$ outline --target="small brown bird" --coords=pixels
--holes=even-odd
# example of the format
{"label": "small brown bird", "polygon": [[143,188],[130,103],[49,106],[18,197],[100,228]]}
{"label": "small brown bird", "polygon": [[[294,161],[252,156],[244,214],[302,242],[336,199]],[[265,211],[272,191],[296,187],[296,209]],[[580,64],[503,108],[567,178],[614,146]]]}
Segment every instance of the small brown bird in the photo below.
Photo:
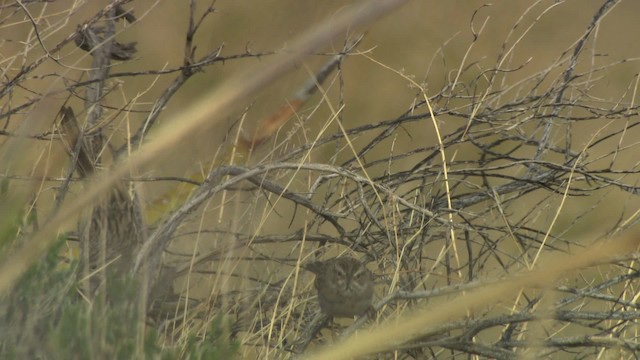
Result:
{"label": "small brown bird", "polygon": [[372,273],[359,261],[351,257],[342,257],[323,261],[316,261],[308,264],[304,267],[316,275],[315,282],[320,306],[323,312],[330,316],[337,317],[352,317],[362,315],[373,310],[372,306],[373,288],[374,283]]}

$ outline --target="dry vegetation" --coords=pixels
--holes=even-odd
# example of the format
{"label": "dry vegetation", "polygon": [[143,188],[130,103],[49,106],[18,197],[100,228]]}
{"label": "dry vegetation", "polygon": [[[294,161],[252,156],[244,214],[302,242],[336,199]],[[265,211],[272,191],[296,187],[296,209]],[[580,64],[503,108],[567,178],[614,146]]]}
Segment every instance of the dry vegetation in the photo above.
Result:
{"label": "dry vegetation", "polygon": [[[0,2],[2,84],[0,88],[0,358],[71,358],[327,358],[447,359],[452,358],[638,358],[638,282],[637,243],[638,199],[638,94],[640,45],[627,41],[637,31],[638,3],[630,0],[511,1],[490,6],[478,1],[375,1],[362,8],[358,2],[273,0],[253,3],[227,1],[15,1]],[[311,275],[300,267],[308,261],[344,255],[358,257],[376,274],[375,318],[341,319],[327,324],[316,303]]]}

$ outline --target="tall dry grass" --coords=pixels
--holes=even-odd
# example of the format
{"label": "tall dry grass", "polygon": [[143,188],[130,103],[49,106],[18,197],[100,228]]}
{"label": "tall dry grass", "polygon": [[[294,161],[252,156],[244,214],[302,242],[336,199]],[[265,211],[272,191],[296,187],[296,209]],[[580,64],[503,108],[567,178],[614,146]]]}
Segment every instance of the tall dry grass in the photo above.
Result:
{"label": "tall dry grass", "polygon": [[[92,340],[81,350],[96,357],[125,356],[140,358],[183,357],[308,358],[633,358],[637,350],[637,232],[636,139],[638,64],[623,34],[636,28],[631,15],[638,5],[629,1],[517,1],[489,6],[480,2],[444,3],[389,1],[312,4],[281,0],[252,5],[224,1],[180,3],[141,1],[104,3],[12,2],[3,5],[4,51],[0,147],[2,156],[0,288],[4,321],[2,353],[15,356],[64,354],[80,344],[76,337],[54,337],[74,330]],[[322,323],[304,261],[347,254],[363,260],[376,275],[376,317]],[[345,48],[334,74],[323,80],[312,76]],[[47,344],[42,353],[28,349],[35,343]],[[263,131],[260,143],[245,140]]]}

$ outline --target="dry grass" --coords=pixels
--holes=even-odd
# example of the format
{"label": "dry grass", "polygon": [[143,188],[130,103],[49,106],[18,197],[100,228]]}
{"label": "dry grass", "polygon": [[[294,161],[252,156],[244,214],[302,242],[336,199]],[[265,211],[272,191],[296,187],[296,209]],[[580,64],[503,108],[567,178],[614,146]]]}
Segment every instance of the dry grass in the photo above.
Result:
{"label": "dry grass", "polygon": [[[304,354],[313,359],[382,358],[633,358],[638,350],[637,307],[637,188],[638,60],[614,40],[636,4],[612,0],[586,5],[577,1],[516,1],[489,7],[477,2],[453,5],[382,1],[363,7],[332,2],[316,8],[282,0],[244,10],[237,2],[187,3],[130,2],[138,19],[132,24],[104,21],[118,2],[106,7],[19,2],[3,6],[3,23],[21,42],[5,43],[1,169],[8,192],[2,192],[0,229],[5,246],[0,264],[0,291],[10,297],[14,284],[51,246],[60,232],[78,238],[89,254],[80,259],[91,266],[78,279],[103,278],[114,268],[141,281],[136,307],[144,310],[138,325],[140,344],[149,327],[159,330],[166,346],[186,349],[193,335],[204,338],[212,323],[224,315],[233,323],[225,335],[240,342],[239,357],[281,359]],[[376,319],[341,320],[317,333],[318,318],[310,275],[300,269],[304,262],[343,254],[357,256],[377,274]],[[363,41],[317,89],[317,95],[301,106],[298,88],[365,29]],[[102,24],[105,36],[91,56],[74,46],[76,24]],[[79,131],[73,137],[54,120],[63,105],[75,110]],[[138,51],[131,62],[111,59],[109,49],[136,40]],[[252,149],[238,146],[247,135],[257,133],[271,125]],[[291,21],[272,33],[266,31],[266,15]],[[109,286],[80,292],[90,304],[96,292],[108,303]],[[93,171],[75,171],[88,158],[95,159]],[[570,25],[561,22],[578,7],[583,10]],[[292,115],[287,124],[270,116],[274,113]],[[167,22],[177,19],[180,26],[167,34]],[[540,38],[549,46],[538,52]]]}

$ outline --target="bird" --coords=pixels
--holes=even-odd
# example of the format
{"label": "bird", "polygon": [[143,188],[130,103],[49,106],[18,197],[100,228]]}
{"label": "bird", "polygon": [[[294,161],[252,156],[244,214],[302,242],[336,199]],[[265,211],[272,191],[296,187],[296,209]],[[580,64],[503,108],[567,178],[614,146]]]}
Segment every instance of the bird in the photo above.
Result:
{"label": "bird", "polygon": [[374,288],[373,274],[357,259],[350,257],[340,257],[322,261],[314,261],[307,264],[305,268],[315,274],[315,285],[321,310],[327,315],[334,317],[349,317],[360,316],[373,310],[372,303]]}

